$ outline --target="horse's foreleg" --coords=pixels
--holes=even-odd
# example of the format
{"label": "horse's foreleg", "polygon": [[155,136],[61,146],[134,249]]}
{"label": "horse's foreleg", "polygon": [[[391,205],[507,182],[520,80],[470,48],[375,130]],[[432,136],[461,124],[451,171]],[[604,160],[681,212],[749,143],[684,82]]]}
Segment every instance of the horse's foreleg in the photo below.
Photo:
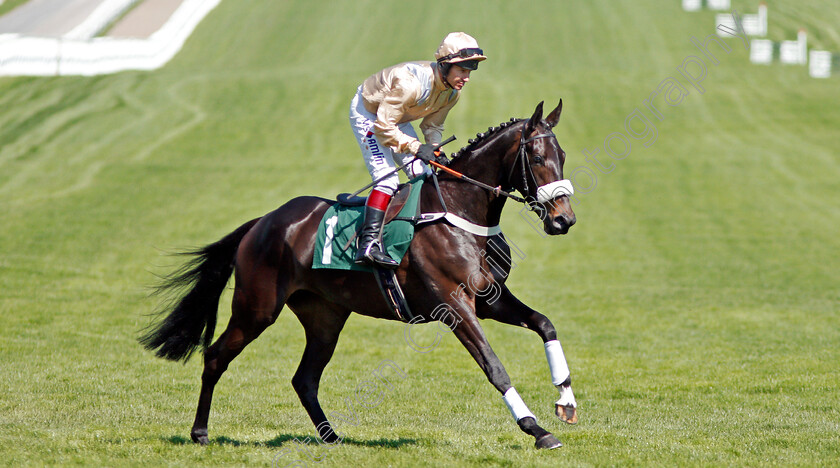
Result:
{"label": "horse's foreleg", "polygon": [[518,425],[526,433],[534,437],[536,448],[556,448],[563,445],[552,434],[538,425],[535,417],[511,384],[508,374],[487,341],[483,331],[474,317],[465,317],[454,329],[455,334],[485,373],[492,384],[503,396],[504,401]]}
{"label": "horse's foreleg", "polygon": [[559,393],[559,398],[555,403],[555,415],[565,422],[571,424],[577,423],[578,419],[576,408],[576,402],[571,386],[570,371],[561,345],[557,337],[556,329],[547,317],[532,309],[517,299],[506,286],[502,286],[501,293],[492,300],[480,297],[476,299],[476,309],[478,317],[484,319],[489,319],[534,330],[540,336],[543,341],[552,381]]}

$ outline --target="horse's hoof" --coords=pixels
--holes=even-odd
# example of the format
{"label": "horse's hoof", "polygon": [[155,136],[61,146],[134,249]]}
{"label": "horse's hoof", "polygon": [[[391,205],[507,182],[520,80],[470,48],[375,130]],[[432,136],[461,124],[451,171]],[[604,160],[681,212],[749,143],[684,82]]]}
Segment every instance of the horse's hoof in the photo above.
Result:
{"label": "horse's hoof", "polygon": [[199,444],[203,446],[207,445],[209,443],[209,439],[208,434],[206,430],[199,430],[191,432],[191,438],[193,442]]}
{"label": "horse's hoof", "polygon": [[567,406],[556,404],[555,407],[555,413],[558,418],[565,422],[569,424],[575,424],[578,422],[578,418],[575,406]]}
{"label": "horse's hoof", "polygon": [[538,449],[555,449],[563,446],[563,444],[554,436],[550,433],[546,433],[546,434],[537,439],[534,446]]}

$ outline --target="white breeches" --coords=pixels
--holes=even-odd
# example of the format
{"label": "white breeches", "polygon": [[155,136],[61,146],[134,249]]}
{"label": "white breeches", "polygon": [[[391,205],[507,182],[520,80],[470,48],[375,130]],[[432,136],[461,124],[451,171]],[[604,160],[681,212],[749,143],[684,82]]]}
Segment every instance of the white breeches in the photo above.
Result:
{"label": "white breeches", "polygon": [[[376,120],[376,116],[365,109],[361,96],[361,86],[359,88],[351,103],[349,115],[350,125],[361,151],[372,180],[377,180],[413,158],[413,155],[395,153],[390,149],[381,144],[378,139],[373,133],[373,126]],[[399,181],[399,174],[395,173],[377,183],[375,187],[385,192],[392,194],[396,191]],[[430,170],[422,161],[418,160],[405,168],[406,175],[410,178],[418,176]],[[417,138],[416,132],[410,122],[399,125],[399,130],[410,136]],[[395,163],[395,158],[399,163]]]}

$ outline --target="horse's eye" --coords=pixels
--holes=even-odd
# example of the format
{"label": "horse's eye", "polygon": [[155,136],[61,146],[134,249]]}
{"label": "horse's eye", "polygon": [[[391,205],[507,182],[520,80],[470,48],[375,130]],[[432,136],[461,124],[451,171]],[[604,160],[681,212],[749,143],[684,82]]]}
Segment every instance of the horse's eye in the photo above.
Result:
{"label": "horse's eye", "polygon": [[534,156],[533,160],[534,164],[542,164],[543,162],[543,158],[540,156]]}

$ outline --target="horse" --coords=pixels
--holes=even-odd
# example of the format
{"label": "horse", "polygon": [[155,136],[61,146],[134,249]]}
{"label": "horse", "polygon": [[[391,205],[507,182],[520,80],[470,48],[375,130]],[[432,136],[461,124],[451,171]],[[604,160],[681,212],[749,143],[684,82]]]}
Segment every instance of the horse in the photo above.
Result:
{"label": "horse", "polygon": [[[570,204],[571,182],[562,178],[565,155],[552,131],[562,112],[562,100],[544,120],[542,101],[529,119],[512,119],[479,135],[452,157],[448,172],[440,172],[437,184],[424,184],[420,196],[421,212],[430,212],[445,204],[445,211],[466,220],[459,228],[443,219],[417,226],[414,237],[395,274],[415,317],[427,321],[447,321],[453,332],[503,398],[521,430],[534,438],[537,449],[562,447],[560,440],[540,426],[513,386],[507,372],[489,344],[478,320],[489,319],[534,330],[543,341],[553,383],[561,395],[555,404],[556,416],[566,423],[577,423],[577,413],[570,373],[552,321],[516,298],[503,283],[511,268],[498,248],[490,248],[491,236],[473,228],[498,226],[507,197],[524,202],[541,214],[543,229],[549,235],[565,234],[577,220]],[[323,214],[336,201],[310,196],[296,197],[266,215],[247,222],[220,240],[189,253],[191,260],[163,279],[157,290],[173,296],[138,341],[161,358],[186,362],[196,349],[202,347],[204,363],[200,395],[190,438],[197,444],[209,444],[208,421],[214,387],[233,359],[277,319],[285,305],[293,311],[305,330],[306,346],[291,383],[322,440],[330,445],[340,441],[317,400],[321,375],[332,356],[343,327],[351,312],[381,319],[398,320],[384,301],[369,300],[381,294],[371,272],[313,269],[314,239]],[[234,279],[231,319],[224,331],[212,345],[219,299],[232,274]],[[492,301],[482,292],[492,287],[499,288]],[[501,241],[505,255],[510,256],[509,246]],[[511,194],[516,189],[524,198]],[[463,176],[476,183],[466,183]]]}

